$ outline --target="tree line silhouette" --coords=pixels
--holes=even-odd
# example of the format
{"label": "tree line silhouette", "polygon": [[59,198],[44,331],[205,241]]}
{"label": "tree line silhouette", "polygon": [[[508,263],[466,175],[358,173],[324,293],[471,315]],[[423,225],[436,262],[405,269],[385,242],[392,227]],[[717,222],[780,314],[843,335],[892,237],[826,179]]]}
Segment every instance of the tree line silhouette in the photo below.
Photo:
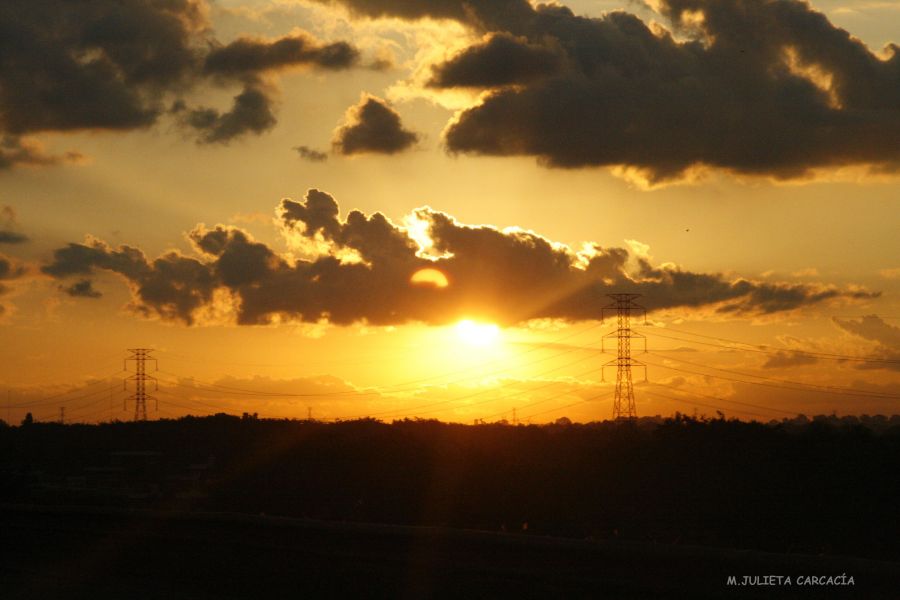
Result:
{"label": "tree line silhouette", "polygon": [[405,420],[386,423],[371,419],[327,423],[310,420],[271,420],[222,415],[95,425],[36,423],[0,427],[0,502],[72,505],[138,506],[179,510],[226,511],[344,521],[444,526],[537,535],[624,539],[789,552],[837,554],[900,559],[900,477],[900,417],[805,417],[766,424],[677,414],[673,418],[575,424],[563,418],[551,425],[450,424],[432,420]]}

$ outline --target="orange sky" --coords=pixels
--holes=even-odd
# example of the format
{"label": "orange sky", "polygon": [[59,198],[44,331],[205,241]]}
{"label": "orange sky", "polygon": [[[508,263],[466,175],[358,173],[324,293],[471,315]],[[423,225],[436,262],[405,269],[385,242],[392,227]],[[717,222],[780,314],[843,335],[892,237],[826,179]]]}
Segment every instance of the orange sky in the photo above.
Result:
{"label": "orange sky", "polygon": [[[651,312],[635,329],[646,335],[649,353],[634,355],[648,367],[634,371],[638,414],[704,413],[770,420],[801,413],[894,414],[900,398],[900,268],[898,163],[900,61],[888,46],[898,10],[893,4],[858,2],[789,3],[791,20],[764,3],[745,13],[713,10],[704,0],[653,2],[654,10],[610,2],[571,2],[570,12],[511,1],[501,16],[480,4],[468,14],[449,3],[424,3],[411,15],[392,3],[272,1],[186,2],[165,10],[147,0],[110,26],[106,0],[72,20],[51,0],[19,16],[0,11],[0,24],[32,36],[0,83],[19,92],[0,95],[0,307],[1,419],[55,419],[61,405],[73,421],[132,417],[122,385],[125,348],[150,347],[159,361],[159,416],[247,411],[272,416],[333,418],[422,416],[462,421],[508,419],[536,422],[609,418],[612,410],[612,344],[600,340],[615,324],[597,320],[608,293],[635,291]],[[41,62],[39,25],[67,40],[53,65]],[[128,27],[134,16],[145,36],[93,38],[85,32]],[[31,91],[39,72],[49,84]]]}

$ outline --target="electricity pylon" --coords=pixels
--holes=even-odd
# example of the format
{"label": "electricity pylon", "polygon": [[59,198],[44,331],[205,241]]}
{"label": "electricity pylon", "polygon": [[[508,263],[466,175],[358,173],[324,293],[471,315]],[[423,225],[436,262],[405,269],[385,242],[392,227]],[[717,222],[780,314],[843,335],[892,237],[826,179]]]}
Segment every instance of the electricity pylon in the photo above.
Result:
{"label": "electricity pylon", "polygon": [[644,335],[632,331],[630,325],[630,318],[631,312],[636,310],[643,311],[645,324],[646,322],[646,309],[633,301],[642,295],[638,294],[619,293],[621,294],[607,294],[614,301],[601,309],[601,321],[607,311],[615,310],[617,317],[617,328],[603,336],[603,340],[609,337],[617,337],[617,358],[609,361],[603,365],[601,374],[608,367],[613,366],[617,367],[615,397],[613,411],[613,420],[637,418],[634,395],[632,375],[632,366],[644,367],[645,380],[647,373],[645,364],[636,360],[631,357],[631,338],[639,338],[644,340],[644,349],[646,353],[646,339]]}
{"label": "electricity pylon", "polygon": [[156,401],[156,410],[158,410],[158,399],[152,396],[148,396],[146,392],[146,383],[149,381],[154,383],[154,390],[158,390],[158,383],[157,378],[146,374],[146,361],[154,361],[155,370],[158,370],[158,364],[156,359],[151,356],[152,349],[141,348],[127,349],[132,355],[125,359],[125,370],[128,370],[128,361],[135,361],[135,373],[123,381],[124,386],[123,389],[127,390],[127,381],[135,381],[135,393],[130,396],[126,399],[126,407],[127,405],[127,400],[134,400],[135,404],[135,421],[147,419],[146,402],[148,399]]}

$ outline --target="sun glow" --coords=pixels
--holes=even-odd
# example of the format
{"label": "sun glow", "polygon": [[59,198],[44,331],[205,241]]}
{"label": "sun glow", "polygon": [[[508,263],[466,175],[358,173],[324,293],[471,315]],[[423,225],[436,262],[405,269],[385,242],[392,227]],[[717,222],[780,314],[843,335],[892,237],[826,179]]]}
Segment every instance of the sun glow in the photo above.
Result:
{"label": "sun glow", "polygon": [[489,346],[493,345],[498,341],[500,331],[497,325],[490,323],[480,323],[467,319],[461,321],[456,324],[455,329],[458,336],[463,342],[473,346]]}

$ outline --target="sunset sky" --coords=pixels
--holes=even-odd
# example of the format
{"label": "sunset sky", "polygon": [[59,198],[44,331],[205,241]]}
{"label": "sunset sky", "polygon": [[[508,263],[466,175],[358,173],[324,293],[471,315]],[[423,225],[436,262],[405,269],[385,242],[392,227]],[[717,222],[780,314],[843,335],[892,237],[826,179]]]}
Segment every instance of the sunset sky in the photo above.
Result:
{"label": "sunset sky", "polygon": [[767,420],[803,414],[895,414],[900,408],[900,2],[653,0],[532,3],[522,0],[90,0],[77,6],[61,0],[0,5],[0,417],[17,423],[29,410],[37,419],[56,419],[61,405],[72,422],[132,418],[121,383],[126,348],[154,348],[160,388],[151,418],[222,411],[297,418],[424,417],[466,422],[517,418],[526,422],[609,419],[616,368],[600,368],[612,358],[611,321],[598,322],[612,292],[640,293],[649,318],[635,321],[650,352],[634,341],[635,357],[649,366],[634,372],[638,416],[683,412]]}

